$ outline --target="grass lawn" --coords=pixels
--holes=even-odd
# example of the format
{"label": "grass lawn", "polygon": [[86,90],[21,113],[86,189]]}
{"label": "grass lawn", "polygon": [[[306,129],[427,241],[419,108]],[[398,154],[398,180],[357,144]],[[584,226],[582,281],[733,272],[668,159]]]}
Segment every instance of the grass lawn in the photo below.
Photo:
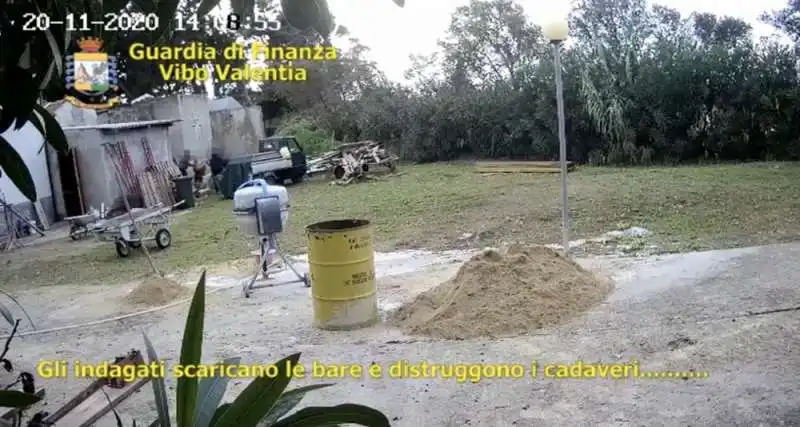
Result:
{"label": "grass lawn", "polygon": [[[498,174],[486,176],[474,172],[471,165],[438,164],[405,167],[398,175],[346,186],[335,186],[321,180],[289,187],[292,205],[289,229],[282,236],[282,246],[293,254],[305,251],[304,226],[318,221],[341,218],[365,218],[374,223],[376,249],[417,248],[441,249],[485,246],[512,241],[555,243],[560,240],[559,178],[557,174]],[[647,240],[667,252],[725,248],[800,240],[800,164],[759,164],[664,168],[580,168],[569,175],[573,239],[594,237],[611,230],[641,225],[655,234]],[[145,257],[137,252],[128,259],[119,259],[111,244],[79,250],[50,251],[30,247],[0,259],[5,264],[0,274],[0,282],[11,287],[68,283],[91,283],[127,281],[150,271]],[[247,257],[251,242],[240,234],[231,216],[231,201],[221,201],[212,196],[191,212],[177,218],[173,226],[173,246],[164,251],[151,251],[160,269],[170,272],[222,263]]]}

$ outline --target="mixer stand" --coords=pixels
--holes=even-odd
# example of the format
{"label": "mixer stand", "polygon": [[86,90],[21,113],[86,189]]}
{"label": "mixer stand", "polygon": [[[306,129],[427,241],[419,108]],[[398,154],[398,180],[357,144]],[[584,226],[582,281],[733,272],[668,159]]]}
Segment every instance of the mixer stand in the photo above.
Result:
{"label": "mixer stand", "polygon": [[[249,298],[254,289],[273,287],[278,286],[295,283],[303,283],[306,287],[310,287],[310,283],[308,279],[308,274],[300,274],[279,248],[276,237],[273,235],[268,236],[264,236],[259,239],[259,261],[253,276],[244,283],[243,288],[243,293],[244,297]],[[269,280],[270,268],[277,267],[273,261],[275,255],[277,255],[285,266],[294,273],[297,279],[274,283],[269,283],[255,284],[260,274],[264,280]]]}

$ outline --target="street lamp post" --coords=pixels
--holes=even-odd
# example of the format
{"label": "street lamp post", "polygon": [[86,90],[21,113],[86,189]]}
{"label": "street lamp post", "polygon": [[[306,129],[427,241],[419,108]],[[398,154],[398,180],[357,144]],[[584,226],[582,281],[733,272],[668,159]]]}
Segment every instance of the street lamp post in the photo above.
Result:
{"label": "street lamp post", "polygon": [[568,257],[570,253],[569,240],[569,217],[567,183],[567,176],[568,172],[564,106],[563,93],[562,70],[560,54],[560,49],[562,42],[568,37],[568,24],[565,19],[564,20],[554,21],[543,27],[543,34],[550,41],[553,53],[556,85],[557,111],[558,119],[561,180],[562,226],[562,244],[565,253]]}

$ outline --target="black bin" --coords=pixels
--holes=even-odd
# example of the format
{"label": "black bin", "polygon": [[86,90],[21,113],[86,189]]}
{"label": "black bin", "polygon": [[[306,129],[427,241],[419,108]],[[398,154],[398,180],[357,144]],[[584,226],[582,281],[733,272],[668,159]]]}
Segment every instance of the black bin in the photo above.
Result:
{"label": "black bin", "polygon": [[182,200],[185,201],[181,208],[191,208],[195,207],[195,200],[194,191],[193,178],[189,176],[182,176],[174,179],[175,185],[175,193],[178,203]]}
{"label": "black bin", "polygon": [[247,155],[230,159],[230,160],[225,169],[221,182],[222,192],[223,198],[228,199],[232,199],[235,191],[240,185],[248,180],[251,174],[251,155]]}

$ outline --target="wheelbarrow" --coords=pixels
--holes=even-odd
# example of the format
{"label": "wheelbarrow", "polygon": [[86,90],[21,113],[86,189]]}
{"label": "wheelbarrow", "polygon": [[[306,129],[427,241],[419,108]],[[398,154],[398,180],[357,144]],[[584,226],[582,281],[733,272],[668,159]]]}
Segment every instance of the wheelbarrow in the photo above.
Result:
{"label": "wheelbarrow", "polygon": [[69,236],[72,240],[76,241],[88,236],[91,230],[92,230],[99,219],[95,214],[89,213],[89,214],[67,217],[65,219],[68,223],[70,228],[69,231]]}
{"label": "wheelbarrow", "polygon": [[132,209],[130,214],[127,213],[98,223],[93,230],[98,240],[113,242],[118,255],[123,258],[130,256],[132,249],[138,248],[146,242],[154,242],[159,249],[165,249],[170,246],[172,237],[169,229],[171,213],[173,209],[184,203],[182,201],[174,205],[166,207],[158,206],[151,208]]}

